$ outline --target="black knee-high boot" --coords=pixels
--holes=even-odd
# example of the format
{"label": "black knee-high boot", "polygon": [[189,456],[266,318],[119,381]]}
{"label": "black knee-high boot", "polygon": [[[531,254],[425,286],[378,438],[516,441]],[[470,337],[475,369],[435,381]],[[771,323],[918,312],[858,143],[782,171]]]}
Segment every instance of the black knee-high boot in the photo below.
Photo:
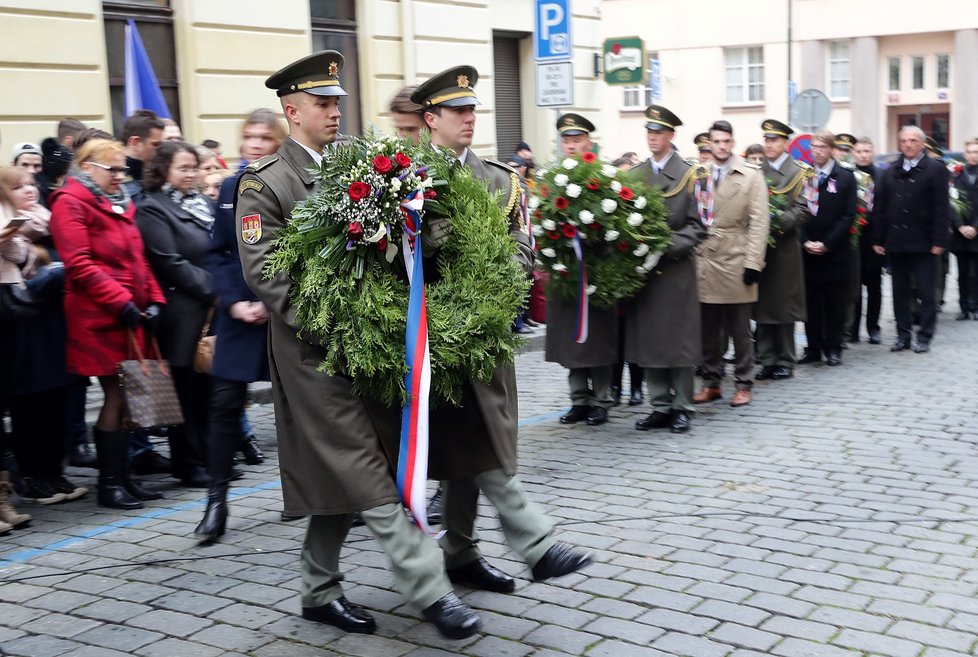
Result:
{"label": "black knee-high boot", "polygon": [[228,483],[224,482],[211,485],[208,490],[208,499],[203,518],[196,528],[194,533],[203,542],[213,542],[225,533],[228,511],[227,499]]}
{"label": "black knee-high boot", "polygon": [[93,432],[95,440],[99,473],[98,480],[97,502],[99,506],[118,509],[135,509],[142,508],[143,504],[129,493],[123,485],[125,468],[128,462],[128,444],[127,435],[120,431],[104,431],[96,428]]}

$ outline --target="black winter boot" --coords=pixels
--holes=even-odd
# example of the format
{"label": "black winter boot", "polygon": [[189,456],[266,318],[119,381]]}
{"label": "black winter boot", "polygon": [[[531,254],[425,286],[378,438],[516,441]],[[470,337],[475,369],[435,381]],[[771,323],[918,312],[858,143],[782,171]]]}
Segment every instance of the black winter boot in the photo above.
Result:
{"label": "black winter boot", "polygon": [[204,543],[209,543],[214,541],[225,533],[228,511],[227,501],[228,483],[211,484],[208,491],[208,499],[203,518],[196,528],[194,534]]}
{"label": "black winter boot", "polygon": [[95,441],[99,472],[98,477],[97,504],[104,507],[119,509],[138,509],[143,507],[142,503],[131,495],[123,486],[123,477],[128,461],[128,442],[127,435],[120,431],[103,431],[96,428],[93,432]]}

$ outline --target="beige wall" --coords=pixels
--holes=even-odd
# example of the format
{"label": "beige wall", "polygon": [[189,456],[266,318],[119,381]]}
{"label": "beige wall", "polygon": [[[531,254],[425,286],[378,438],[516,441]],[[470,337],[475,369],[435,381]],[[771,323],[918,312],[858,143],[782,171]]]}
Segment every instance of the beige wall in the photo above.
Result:
{"label": "beige wall", "polygon": [[108,128],[110,114],[101,2],[97,0],[0,0],[0,141],[0,164],[8,164],[14,144],[23,141],[39,142],[45,137],[55,135],[57,122],[67,116],[73,116],[94,127]]}

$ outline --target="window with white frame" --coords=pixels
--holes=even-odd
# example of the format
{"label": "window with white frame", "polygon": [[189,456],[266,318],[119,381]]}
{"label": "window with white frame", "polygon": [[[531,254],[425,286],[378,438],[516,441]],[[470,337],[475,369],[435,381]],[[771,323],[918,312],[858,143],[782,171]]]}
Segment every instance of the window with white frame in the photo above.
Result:
{"label": "window with white frame", "polygon": [[756,103],[764,101],[764,70],[763,47],[724,48],[725,68],[726,102],[734,104],[745,103]]}
{"label": "window with white frame", "polygon": [[949,88],[949,77],[950,71],[949,54],[938,54],[936,58],[937,62],[937,88],[941,89],[945,89]]}
{"label": "window with white frame", "polygon": [[922,56],[914,56],[911,58],[912,64],[912,88],[915,90],[920,90],[925,88],[924,69],[925,58]]}
{"label": "window with white frame", "polygon": [[887,61],[888,63],[888,91],[899,91],[901,87],[901,83],[900,79],[901,75],[901,62],[899,57],[889,57]]}
{"label": "window with white frame", "polygon": [[848,41],[832,41],[829,46],[829,83],[830,97],[834,99],[848,99],[850,95],[850,45]]}
{"label": "window with white frame", "polygon": [[623,95],[622,105],[624,109],[639,109],[643,110],[654,102],[652,84],[652,75],[653,61],[658,59],[658,53],[649,53],[646,62],[646,86],[626,86],[622,87]]}

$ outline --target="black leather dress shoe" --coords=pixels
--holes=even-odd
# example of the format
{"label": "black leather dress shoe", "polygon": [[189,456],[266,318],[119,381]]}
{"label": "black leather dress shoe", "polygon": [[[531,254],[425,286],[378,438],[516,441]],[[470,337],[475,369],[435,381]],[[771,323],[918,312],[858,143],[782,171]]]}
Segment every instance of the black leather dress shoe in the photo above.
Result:
{"label": "black leather dress shoe", "polygon": [[837,366],[842,365],[842,361],[841,354],[837,352],[830,352],[826,358],[826,364],[829,366]]}
{"label": "black leather dress shoe", "polygon": [[133,473],[141,475],[158,474],[169,474],[172,469],[172,464],[170,460],[164,457],[154,450],[147,450],[132,458],[130,462],[130,468]]}
{"label": "black leather dress shoe", "polygon": [[673,412],[671,425],[670,426],[671,433],[677,434],[690,432],[691,424],[689,416],[685,411],[678,410]]}
{"label": "black leather dress shoe", "polygon": [[376,622],[372,615],[362,608],[341,597],[334,601],[318,607],[303,607],[301,615],[304,619],[332,625],[347,632],[371,634],[376,630]]}
{"label": "black leather dress shoe", "polygon": [[671,414],[656,411],[645,418],[636,422],[635,427],[636,429],[645,431],[647,430],[663,428],[670,426],[672,419]]}
{"label": "black leather dress shoe", "polygon": [[297,515],[289,515],[283,510],[280,514],[280,520],[284,522],[291,522],[301,520],[305,516]]}
{"label": "black leather dress shoe", "polygon": [[422,611],[424,618],[433,624],[444,637],[457,640],[467,638],[474,635],[482,627],[479,617],[452,592],[447,594]]}
{"label": "black leather dress shoe", "polygon": [[755,377],[755,380],[761,381],[765,380],[769,380],[774,378],[773,374],[775,368],[772,366],[763,366],[762,368]]}
{"label": "black leather dress shoe", "polygon": [[586,419],[590,412],[591,408],[588,406],[578,406],[576,405],[571,408],[569,412],[560,417],[560,424],[573,424]]}
{"label": "black leather dress shoe", "polygon": [[564,543],[555,543],[532,568],[533,581],[541,581],[573,573],[591,564],[593,560],[593,553],[580,551]]}
{"label": "black leather dress shoe", "polygon": [[491,565],[485,558],[479,558],[456,568],[446,569],[449,578],[453,583],[460,584],[476,589],[502,593],[512,593],[515,589],[515,579],[504,572]]}
{"label": "black leather dress shoe", "polygon": [[817,353],[806,350],[802,358],[798,362],[798,364],[804,364],[817,363],[821,362],[821,355]]}
{"label": "black leather dress shoe", "polygon": [[242,453],[246,464],[251,465],[257,465],[263,463],[265,457],[260,447],[254,434],[249,434],[243,438],[239,448]]}
{"label": "black leather dress shoe", "polygon": [[890,349],[891,352],[896,352],[904,350],[910,349],[911,346],[909,340],[902,339],[898,339]]}
{"label": "black leather dress shoe", "polygon": [[610,388],[610,395],[613,401],[614,406],[620,405],[621,401],[621,390],[620,386],[612,385]]}
{"label": "black leather dress shoe", "polygon": [[877,331],[869,331],[869,337],[868,342],[871,344],[881,344],[881,336],[880,331],[876,330]]}
{"label": "black leather dress shoe", "polygon": [[785,366],[778,366],[774,368],[772,374],[772,378],[776,380],[781,380],[791,378],[793,377],[793,371],[791,367]]}
{"label": "black leather dress shoe", "polygon": [[630,397],[628,404],[631,406],[635,406],[640,405],[644,402],[644,397],[643,393],[641,389],[632,389]]}
{"label": "black leather dress shoe", "polygon": [[925,342],[917,342],[913,347],[913,351],[916,353],[927,353],[929,350],[929,343]]}
{"label": "black leather dress shoe", "polygon": [[597,426],[606,423],[608,419],[608,410],[602,407],[593,407],[589,413],[586,420],[586,424],[590,426]]}

